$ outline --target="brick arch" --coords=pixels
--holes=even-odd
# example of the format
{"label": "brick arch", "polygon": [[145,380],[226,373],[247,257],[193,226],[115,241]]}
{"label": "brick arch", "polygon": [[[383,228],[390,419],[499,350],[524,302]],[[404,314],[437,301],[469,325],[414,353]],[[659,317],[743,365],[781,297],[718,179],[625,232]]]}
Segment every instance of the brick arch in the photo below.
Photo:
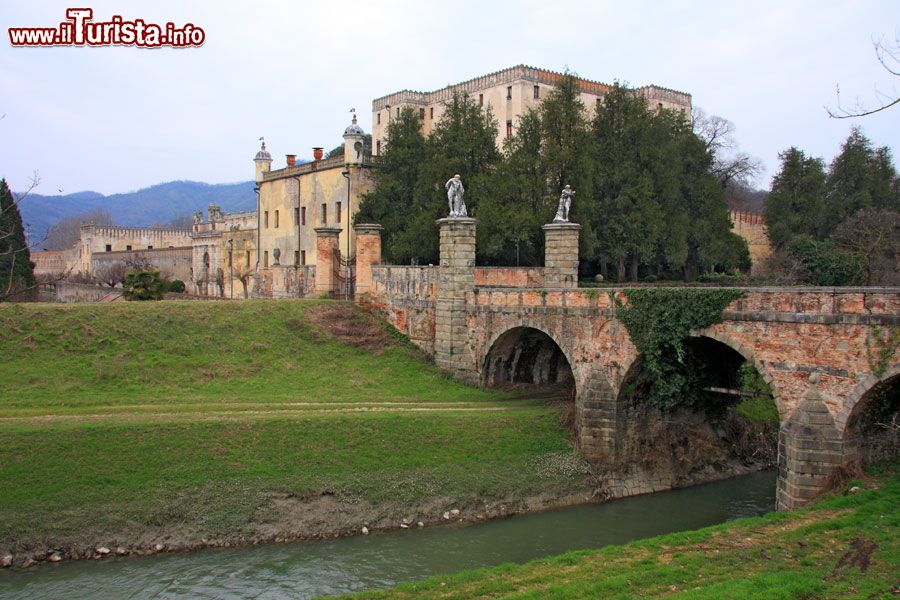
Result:
{"label": "brick arch", "polygon": [[504,336],[517,329],[532,329],[540,332],[546,335],[559,347],[566,359],[575,377],[576,393],[578,393],[580,388],[574,360],[574,350],[571,346],[565,342],[561,343],[559,339],[547,328],[526,319],[522,319],[511,324],[507,324],[497,329],[487,340],[482,348],[482,352],[478,359],[477,367],[480,373],[480,383],[484,386],[487,375],[486,361],[498,341]]}
{"label": "brick arch", "polygon": [[710,327],[692,332],[692,337],[706,337],[722,343],[738,353],[755,367],[771,390],[773,398],[779,413],[780,419],[782,424],[786,422],[790,416],[790,412],[777,383],[764,363],[760,360],[743,344],[730,336],[726,333]]}
{"label": "brick arch", "polygon": [[889,367],[881,376],[872,373],[858,383],[850,394],[844,399],[839,413],[835,419],[836,425],[842,436],[846,436],[846,429],[851,416],[865,395],[877,385],[900,375],[900,362]]}

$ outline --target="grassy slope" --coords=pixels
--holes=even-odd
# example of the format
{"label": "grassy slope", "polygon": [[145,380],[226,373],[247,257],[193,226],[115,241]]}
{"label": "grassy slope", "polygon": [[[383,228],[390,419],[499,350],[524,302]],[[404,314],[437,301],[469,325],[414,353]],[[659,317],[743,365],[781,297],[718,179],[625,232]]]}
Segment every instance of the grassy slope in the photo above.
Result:
{"label": "grassy slope", "polygon": [[127,404],[170,404],[200,402],[385,401],[418,401],[437,402],[492,399],[498,395],[464,386],[443,377],[433,366],[417,358],[408,346],[389,348],[378,357],[312,334],[304,322],[305,311],[316,302],[171,302],[136,305],[129,303],[81,305],[0,305],[0,343],[3,359],[0,369],[0,405],[1,409],[103,406]]}
{"label": "grassy slope", "polygon": [[[0,304],[0,551],[106,542],[126,543],[142,534],[162,536],[168,531],[192,532],[193,538],[226,539],[253,534],[262,523],[277,521],[276,495],[313,499],[325,493],[348,503],[393,503],[410,506],[439,496],[461,502],[524,493],[583,491],[583,475],[571,475],[563,456],[571,453],[554,411],[534,403],[502,401],[502,395],[460,385],[444,377],[408,345],[401,343],[377,353],[341,344],[303,326],[306,312],[320,303],[299,302],[191,303],[166,302],[65,306]],[[291,402],[324,402],[326,407],[296,407]],[[383,404],[363,407],[346,408],[357,401]]]}
{"label": "grassy slope", "polygon": [[420,598],[437,597],[447,599],[492,598],[599,598],[676,597],[696,599],[762,599],[881,598],[896,597],[900,567],[900,464],[887,465],[875,480],[863,485],[868,488],[859,494],[827,498],[809,509],[742,520],[690,532],[672,534],[598,550],[573,552],[520,565],[509,565],[434,578],[384,591],[364,593],[353,598]]}

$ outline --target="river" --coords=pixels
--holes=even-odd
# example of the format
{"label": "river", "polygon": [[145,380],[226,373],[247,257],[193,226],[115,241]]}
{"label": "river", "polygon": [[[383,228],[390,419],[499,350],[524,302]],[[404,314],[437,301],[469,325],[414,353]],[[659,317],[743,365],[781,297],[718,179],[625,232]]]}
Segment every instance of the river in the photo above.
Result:
{"label": "river", "polygon": [[5,599],[172,598],[225,598],[292,599],[384,587],[433,575],[532,559],[578,549],[596,548],[675,531],[691,530],[737,518],[761,514],[774,509],[776,472],[768,471],[669,492],[519,516],[471,526],[455,526],[402,530],[331,540],[229,549],[212,549],[187,553],[43,565],[33,570],[0,573],[0,597]]}

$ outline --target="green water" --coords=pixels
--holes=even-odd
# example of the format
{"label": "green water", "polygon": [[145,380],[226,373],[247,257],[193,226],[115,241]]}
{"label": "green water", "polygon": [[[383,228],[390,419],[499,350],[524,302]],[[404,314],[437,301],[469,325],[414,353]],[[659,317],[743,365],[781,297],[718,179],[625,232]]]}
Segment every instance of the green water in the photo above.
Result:
{"label": "green water", "polygon": [[155,598],[218,598],[292,599],[384,587],[432,575],[527,560],[577,549],[597,548],[674,531],[689,530],[774,510],[776,472],[769,471],[676,491],[521,516],[467,527],[457,526],[403,530],[333,540],[109,560],[51,564],[27,572],[0,572],[0,599]]}

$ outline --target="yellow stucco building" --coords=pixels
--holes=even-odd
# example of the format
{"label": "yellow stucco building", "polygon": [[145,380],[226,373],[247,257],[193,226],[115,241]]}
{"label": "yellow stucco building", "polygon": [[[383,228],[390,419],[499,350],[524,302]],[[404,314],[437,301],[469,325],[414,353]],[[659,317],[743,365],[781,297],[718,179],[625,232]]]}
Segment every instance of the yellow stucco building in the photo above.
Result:
{"label": "yellow stucco building", "polygon": [[[467,94],[482,106],[490,106],[498,124],[496,140],[498,147],[502,147],[503,141],[515,133],[521,117],[531,108],[536,108],[564,76],[560,73],[524,65],[518,65],[429,92],[403,90],[372,100],[372,126],[373,154],[379,154],[385,145],[387,127],[391,119],[396,118],[404,107],[409,106],[418,111],[423,133],[427,135],[439,121],[445,109],[445,103],[452,99],[455,93]],[[635,92],[645,97],[650,108],[663,108],[681,110],[690,119],[692,102],[690,94],[654,85],[636,88]],[[591,112],[611,89],[610,85],[578,77],[582,103]]]}

